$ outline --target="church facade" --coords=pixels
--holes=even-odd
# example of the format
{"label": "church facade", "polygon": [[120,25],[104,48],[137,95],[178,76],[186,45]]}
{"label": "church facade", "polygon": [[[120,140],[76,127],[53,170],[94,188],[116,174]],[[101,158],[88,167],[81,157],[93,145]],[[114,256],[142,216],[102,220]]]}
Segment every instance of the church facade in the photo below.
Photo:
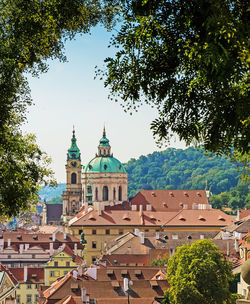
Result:
{"label": "church facade", "polygon": [[114,157],[111,151],[111,147],[104,128],[102,137],[99,142],[98,150],[94,158],[88,162],[86,166],[82,166],[81,154],[76,142],[77,141],[74,129],[73,132],[70,149],[68,149],[66,165],[66,191],[63,192],[63,220],[66,224],[71,217],[75,215],[83,206],[87,207],[92,205],[95,210],[104,210],[105,206],[113,206],[127,200],[128,175],[124,167],[120,161]]}

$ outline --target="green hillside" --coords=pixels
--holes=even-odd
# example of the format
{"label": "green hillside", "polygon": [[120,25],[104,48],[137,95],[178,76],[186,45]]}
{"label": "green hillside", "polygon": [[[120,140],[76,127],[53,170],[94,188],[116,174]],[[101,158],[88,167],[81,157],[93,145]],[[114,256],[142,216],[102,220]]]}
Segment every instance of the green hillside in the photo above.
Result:
{"label": "green hillside", "polygon": [[[219,208],[223,206],[227,206],[233,209],[248,207],[250,204],[250,198],[248,185],[243,185],[240,180],[241,175],[240,168],[237,164],[230,162],[230,160],[220,157],[206,155],[203,151],[191,147],[184,150],[171,148],[161,152],[155,152],[146,156],[140,156],[139,159],[131,159],[128,163],[124,164],[128,173],[128,193],[129,197],[134,196],[140,189],[201,189],[210,188],[213,194],[212,203],[214,207]],[[40,193],[40,197],[50,200],[54,198],[58,199],[62,192],[65,188],[65,184],[59,184],[59,188],[43,188]]]}

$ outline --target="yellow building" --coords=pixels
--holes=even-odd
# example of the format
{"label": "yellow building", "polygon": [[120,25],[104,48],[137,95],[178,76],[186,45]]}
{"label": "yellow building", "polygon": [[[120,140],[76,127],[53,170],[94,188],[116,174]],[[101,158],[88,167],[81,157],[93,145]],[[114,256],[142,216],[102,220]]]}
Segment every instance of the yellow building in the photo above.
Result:
{"label": "yellow building", "polygon": [[82,264],[83,260],[77,255],[75,255],[73,251],[67,246],[65,246],[65,247],[51,257],[49,261],[45,264],[44,271],[44,277],[45,285],[48,286],[57,279],[62,276],[66,275],[68,272]]}
{"label": "yellow building", "polygon": [[38,289],[39,285],[43,285],[44,283],[44,269],[42,268],[27,268],[27,266],[23,267],[25,268],[10,268],[11,273],[12,273],[19,283],[19,285],[17,289],[16,290],[16,303],[19,304],[27,304],[25,303],[33,304],[37,303],[38,293]]}

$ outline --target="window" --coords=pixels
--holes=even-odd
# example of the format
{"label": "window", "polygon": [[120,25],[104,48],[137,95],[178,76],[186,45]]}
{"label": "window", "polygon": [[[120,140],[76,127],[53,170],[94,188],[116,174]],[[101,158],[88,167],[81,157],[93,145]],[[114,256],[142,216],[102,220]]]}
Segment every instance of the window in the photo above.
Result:
{"label": "window", "polygon": [[109,187],[105,186],[103,188],[103,201],[108,201],[108,196],[109,196],[108,192],[108,188]]}
{"label": "window", "polygon": [[92,263],[95,263],[96,261],[96,257],[94,256],[92,256]]}
{"label": "window", "polygon": [[97,247],[97,245],[95,241],[92,241],[92,248],[96,249]]}
{"label": "window", "polygon": [[66,262],[66,267],[70,267],[70,262]]}
{"label": "window", "polygon": [[54,277],[55,275],[55,271],[50,271],[50,277]]}
{"label": "window", "polygon": [[116,190],[117,189],[113,188],[113,200],[116,200]]}
{"label": "window", "polygon": [[31,303],[32,301],[32,295],[28,294],[26,297],[26,303]]}
{"label": "window", "polygon": [[16,298],[16,302],[19,304],[20,302],[20,295],[17,295]]}
{"label": "window", "polygon": [[68,271],[64,271],[64,275],[67,275]]}
{"label": "window", "polygon": [[108,229],[106,229],[106,235],[110,235],[110,230]]}
{"label": "window", "polygon": [[54,263],[55,268],[56,267],[58,267],[58,262],[56,260]]}
{"label": "window", "polygon": [[119,195],[118,193],[119,197],[118,200],[121,201],[122,201],[122,188],[123,187],[119,186]]}
{"label": "window", "polygon": [[77,182],[77,177],[76,173],[72,173],[71,176],[71,184],[76,184]]}
{"label": "window", "polygon": [[79,231],[78,229],[78,234],[81,235],[81,233],[84,231],[80,229]]}
{"label": "window", "polygon": [[121,228],[119,231],[119,235],[122,235],[123,234],[123,230]]}
{"label": "window", "polygon": [[37,302],[39,295],[36,294],[35,297],[36,304],[38,301]]}
{"label": "window", "polygon": [[27,289],[32,289],[32,285],[30,284],[28,284],[26,285]]}
{"label": "window", "polygon": [[96,230],[92,230],[92,234],[95,235],[96,234]]}
{"label": "window", "polygon": [[95,196],[97,202],[98,200],[98,188],[96,188],[95,191]]}

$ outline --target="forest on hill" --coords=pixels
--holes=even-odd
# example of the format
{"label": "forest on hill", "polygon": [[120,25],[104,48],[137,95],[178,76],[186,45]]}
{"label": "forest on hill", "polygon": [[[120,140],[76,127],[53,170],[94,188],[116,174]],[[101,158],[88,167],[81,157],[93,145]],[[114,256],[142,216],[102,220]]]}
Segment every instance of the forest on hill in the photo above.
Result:
{"label": "forest on hill", "polygon": [[[207,155],[204,151],[190,147],[184,150],[182,149],[169,148],[164,151],[159,152],[155,152],[146,156],[140,156],[139,159],[130,159],[128,163],[124,164],[128,173],[128,194],[130,198],[142,189],[205,189],[210,189],[212,193],[212,203],[215,208],[229,207],[234,210],[245,207],[250,208],[250,197],[248,185],[241,183],[241,171],[239,165],[227,159],[213,155]],[[40,193],[40,197],[52,201],[56,198],[56,202],[65,188],[65,184],[59,184],[59,188],[54,189],[46,187]]]}

